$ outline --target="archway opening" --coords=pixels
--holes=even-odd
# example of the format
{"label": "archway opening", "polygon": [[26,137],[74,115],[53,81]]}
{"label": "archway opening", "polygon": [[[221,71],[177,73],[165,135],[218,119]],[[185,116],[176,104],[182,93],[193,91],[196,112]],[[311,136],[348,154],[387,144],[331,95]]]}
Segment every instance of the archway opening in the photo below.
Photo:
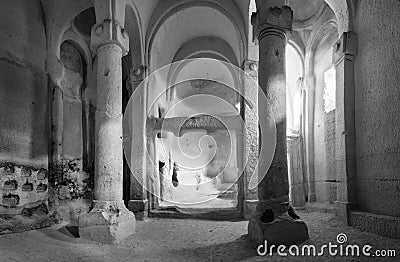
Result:
{"label": "archway opening", "polygon": [[159,116],[170,121],[174,119],[184,119],[182,126],[177,127],[183,132],[179,135],[168,132],[161,132],[156,139],[156,161],[159,166],[159,188],[160,192],[159,206],[163,209],[174,208],[181,212],[200,213],[206,213],[219,210],[238,210],[238,205],[239,177],[237,155],[237,136],[236,130],[230,130],[224,119],[240,117],[240,101],[238,92],[234,89],[239,85],[237,79],[229,65],[214,59],[193,59],[178,63],[179,66],[171,68],[172,73],[170,77],[173,84],[167,92],[169,96],[161,96],[168,101],[158,103],[159,109]]}
{"label": "archway opening", "polygon": [[302,129],[304,129],[305,101],[306,97],[303,88],[303,83],[304,69],[302,57],[293,45],[288,44],[286,48],[286,78],[287,88],[286,92],[287,106],[287,156],[288,162],[289,194],[289,198],[292,205],[296,207],[304,206],[307,194],[306,191],[306,175],[304,171],[304,142]]}

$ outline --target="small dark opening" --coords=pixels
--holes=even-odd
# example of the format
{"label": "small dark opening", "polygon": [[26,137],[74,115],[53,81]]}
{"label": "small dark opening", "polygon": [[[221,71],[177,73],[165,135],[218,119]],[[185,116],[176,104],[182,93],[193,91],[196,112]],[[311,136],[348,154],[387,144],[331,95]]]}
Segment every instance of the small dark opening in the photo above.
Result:
{"label": "small dark opening", "polygon": [[261,222],[264,223],[271,223],[274,219],[274,214],[272,210],[268,209],[266,210],[265,210],[261,217]]}

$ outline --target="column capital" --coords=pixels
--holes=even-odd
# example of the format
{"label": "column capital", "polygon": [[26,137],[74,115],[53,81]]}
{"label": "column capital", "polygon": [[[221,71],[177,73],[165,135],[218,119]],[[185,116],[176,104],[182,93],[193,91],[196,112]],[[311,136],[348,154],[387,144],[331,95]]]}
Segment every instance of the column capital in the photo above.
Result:
{"label": "column capital", "polygon": [[292,31],[293,17],[293,13],[290,7],[286,6],[278,7],[270,7],[266,5],[262,5],[257,12],[252,14],[251,20],[253,27],[253,41],[257,42],[265,36],[269,34],[280,35],[278,36],[284,37]]}
{"label": "column capital", "polygon": [[125,30],[119,25],[118,21],[114,20],[106,19],[102,23],[96,24],[92,27],[91,38],[91,50],[94,56],[97,54],[97,49],[102,46],[108,44],[115,44],[120,46],[122,50],[122,56],[128,55],[129,49],[129,38]]}
{"label": "column capital", "polygon": [[357,54],[358,45],[357,36],[355,32],[349,31],[348,32],[344,32],[339,39],[334,45],[333,50],[333,63],[336,65],[342,61],[345,57],[348,61],[349,60],[353,61],[355,57]]}

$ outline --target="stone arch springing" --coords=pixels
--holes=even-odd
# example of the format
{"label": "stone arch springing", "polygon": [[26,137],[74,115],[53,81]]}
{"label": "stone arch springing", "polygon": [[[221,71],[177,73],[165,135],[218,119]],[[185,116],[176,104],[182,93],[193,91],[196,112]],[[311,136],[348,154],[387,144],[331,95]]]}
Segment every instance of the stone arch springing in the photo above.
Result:
{"label": "stone arch springing", "polygon": [[356,0],[325,0],[325,1],[330,7],[334,12],[337,20],[337,23],[339,36],[343,34],[342,33],[353,30],[353,22],[355,13],[356,5]]}

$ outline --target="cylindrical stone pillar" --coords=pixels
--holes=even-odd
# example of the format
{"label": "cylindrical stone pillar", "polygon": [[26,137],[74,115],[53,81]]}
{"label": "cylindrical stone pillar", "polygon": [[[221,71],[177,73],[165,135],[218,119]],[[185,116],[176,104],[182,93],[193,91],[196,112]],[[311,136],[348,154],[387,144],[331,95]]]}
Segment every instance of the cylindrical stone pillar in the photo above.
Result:
{"label": "cylindrical stone pillar", "polygon": [[64,73],[64,66],[57,56],[48,54],[46,65],[46,69],[49,73],[48,78],[49,106],[51,119],[50,121],[51,139],[51,147],[49,159],[49,191],[48,189],[49,196],[48,204],[50,213],[57,212],[58,204],[59,206],[56,185],[63,180],[64,163],[63,165],[63,131],[64,123],[63,100],[63,93],[60,87],[60,83]]}
{"label": "cylindrical stone pillar", "polygon": [[122,56],[122,50],[120,46],[114,43],[110,43],[100,46],[97,50],[98,61],[97,82],[97,106],[95,118],[96,131],[95,138],[96,143],[95,158],[95,165],[94,198],[97,201],[123,201],[122,181],[123,173],[123,158],[122,135],[122,64],[121,60]]}
{"label": "cylindrical stone pillar", "polygon": [[[276,147],[272,162],[267,174],[259,174],[260,179],[258,187],[258,202],[255,213],[249,222],[249,237],[261,244],[266,240],[270,243],[277,244],[293,244],[300,243],[308,239],[308,231],[306,226],[289,207],[289,190],[286,141],[286,83],[285,60],[285,51],[287,40],[287,34],[292,30],[293,12],[287,5],[280,8],[266,6],[266,1],[262,1],[258,7],[258,11],[252,18],[255,35],[258,39],[259,47],[259,69],[258,73],[259,85],[268,100],[268,107],[263,106],[262,95],[258,96],[259,103],[258,113],[261,126],[268,125],[267,117],[273,115],[276,125]],[[261,134],[261,146],[268,139]],[[259,168],[259,172],[265,172],[262,163]],[[259,159],[260,163],[265,159]]]}
{"label": "cylindrical stone pillar", "polygon": [[129,39],[125,31],[119,26],[124,19],[123,9],[124,1],[111,2],[104,0],[95,0],[96,20],[103,22],[94,25],[92,29],[91,42],[92,51],[97,57],[97,96],[95,118],[95,168],[93,208],[89,212],[79,215],[79,233],[81,237],[103,243],[116,243],[135,232],[135,215],[125,207],[123,200],[123,148],[122,105],[122,57],[128,53]]}
{"label": "cylindrical stone pillar", "polygon": [[[258,190],[258,194],[259,200],[268,200],[287,201],[289,189],[288,177],[286,143],[286,78],[285,59],[286,33],[291,29],[291,11],[288,7],[284,18],[280,17],[281,20],[286,19],[287,29],[277,27],[273,26],[260,29],[259,34],[259,72],[258,76],[260,88],[267,98],[270,108],[259,108],[259,118],[262,125],[263,123],[263,118],[272,113],[275,119],[276,127],[276,143],[275,154],[270,168],[266,176],[260,182]],[[271,206],[275,215],[285,212],[285,207],[278,204],[275,206]],[[274,8],[270,10],[268,16],[274,16],[287,9]],[[260,95],[258,99],[264,99]]]}

